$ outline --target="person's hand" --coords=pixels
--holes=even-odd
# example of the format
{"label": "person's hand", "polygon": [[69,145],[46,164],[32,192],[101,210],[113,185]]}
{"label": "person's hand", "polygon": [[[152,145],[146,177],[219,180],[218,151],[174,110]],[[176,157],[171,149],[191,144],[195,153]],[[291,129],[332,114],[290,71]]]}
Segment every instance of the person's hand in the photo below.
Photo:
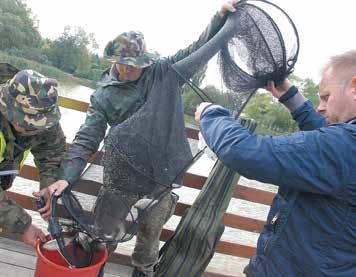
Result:
{"label": "person's hand", "polygon": [[53,193],[58,196],[59,195],[64,191],[69,184],[66,180],[59,180],[47,187],[38,192],[34,192],[33,195],[34,196],[38,198],[43,197],[46,203],[44,207],[38,210],[44,220],[48,220],[50,216],[51,212],[51,205],[50,200]]}
{"label": "person's hand", "polygon": [[34,247],[36,247],[36,244],[38,240],[42,240],[40,241],[44,242],[46,241],[46,237],[42,230],[32,224],[25,232],[22,236],[21,238],[23,242]]}
{"label": "person's hand", "polygon": [[225,2],[221,8],[219,12],[219,14],[222,18],[223,17],[228,13],[231,12],[235,12],[236,10],[235,6],[238,1],[239,0],[230,0],[226,2]]}
{"label": "person's hand", "polygon": [[206,107],[212,104],[208,102],[203,102],[196,107],[195,115],[195,119],[198,123],[200,120],[201,114]]}
{"label": "person's hand", "polygon": [[269,91],[270,91],[272,95],[278,99],[282,96],[288,91],[291,86],[292,88],[292,85],[287,79],[283,81],[281,85],[277,86],[276,87],[274,81],[270,81],[268,82],[266,87],[264,88]]}

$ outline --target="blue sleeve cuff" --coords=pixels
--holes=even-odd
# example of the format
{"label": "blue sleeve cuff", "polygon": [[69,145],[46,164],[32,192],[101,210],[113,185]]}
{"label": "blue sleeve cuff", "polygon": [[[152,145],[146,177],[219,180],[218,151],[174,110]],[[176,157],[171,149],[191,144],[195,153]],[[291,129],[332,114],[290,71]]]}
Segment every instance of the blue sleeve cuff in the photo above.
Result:
{"label": "blue sleeve cuff", "polygon": [[300,92],[299,94],[297,87],[293,86],[292,86],[286,93],[279,98],[279,102],[280,102],[292,113],[298,109],[300,107],[306,102],[308,101]]}
{"label": "blue sleeve cuff", "polygon": [[217,108],[223,108],[222,106],[214,104],[210,103],[212,104],[206,106],[201,113],[200,118],[201,120],[202,118],[206,112],[208,112],[210,110]]}
{"label": "blue sleeve cuff", "polygon": [[284,103],[298,93],[298,91],[297,87],[293,86],[291,87],[290,87],[286,93],[279,98],[279,102]]}

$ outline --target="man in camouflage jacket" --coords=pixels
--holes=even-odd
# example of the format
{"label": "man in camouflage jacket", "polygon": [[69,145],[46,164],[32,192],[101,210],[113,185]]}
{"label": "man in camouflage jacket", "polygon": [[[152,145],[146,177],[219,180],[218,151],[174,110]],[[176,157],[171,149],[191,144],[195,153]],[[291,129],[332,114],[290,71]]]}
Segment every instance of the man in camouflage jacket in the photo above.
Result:
{"label": "man in camouflage jacket", "polygon": [[[148,91],[156,80],[155,69],[161,63],[157,53],[147,53],[142,33],[132,31],[123,33],[107,44],[103,54],[113,63],[111,68],[104,73],[103,80],[97,90],[93,93],[85,122],[77,133],[72,146],[66,154],[61,164],[60,175],[60,180],[39,193],[47,198],[53,193],[59,194],[70,184],[76,184],[88,160],[97,150],[104,137],[108,125],[112,127],[121,123],[134,114],[145,102]],[[175,208],[175,198],[167,194],[151,212],[138,231],[136,244],[132,257],[132,264],[136,267],[132,276],[152,276],[154,266],[158,259],[159,239],[163,225],[168,220]],[[224,4],[219,12],[213,18],[210,24],[197,40],[187,48],[179,51],[174,55],[167,58],[169,63],[173,64],[183,59],[193,53],[207,42],[218,32],[225,22],[227,13],[235,11],[233,6],[234,0]],[[129,191],[121,190],[122,198],[133,204],[143,196]],[[145,84],[143,90],[137,90],[137,82],[144,80]],[[47,201],[44,218],[48,218],[50,211],[49,201]],[[104,176],[104,187],[111,181]],[[101,191],[101,195],[106,192]]]}
{"label": "man in camouflage jacket", "polygon": [[[40,180],[40,187],[42,188],[56,181],[60,162],[65,151],[65,138],[59,122],[60,114],[57,102],[57,81],[53,79],[49,79],[42,75],[32,70],[24,70],[18,72],[13,78],[0,85],[0,135],[1,139],[0,156],[0,173],[5,173],[7,171],[13,172],[19,170],[29,150],[33,153],[35,163],[39,172]],[[5,175],[1,174],[0,179],[1,184],[0,189],[0,231],[21,235],[24,242],[34,246],[38,238],[44,239],[44,235],[41,230],[31,223],[31,217],[18,205],[6,196],[5,191],[10,188],[14,179],[14,175]],[[1,68],[6,67],[6,64],[0,64]]]}

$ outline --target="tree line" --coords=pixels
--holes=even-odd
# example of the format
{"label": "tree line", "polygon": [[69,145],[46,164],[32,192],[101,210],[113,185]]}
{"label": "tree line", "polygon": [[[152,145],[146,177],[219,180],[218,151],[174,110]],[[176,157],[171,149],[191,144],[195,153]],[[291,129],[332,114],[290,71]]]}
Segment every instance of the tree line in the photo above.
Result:
{"label": "tree line", "polygon": [[[253,119],[258,123],[256,132],[262,134],[273,134],[275,135],[289,133],[293,132],[297,130],[297,125],[291,116],[289,111],[275,99],[274,99],[270,93],[262,89],[259,89],[247,104],[243,111],[243,116],[245,116]],[[208,95],[212,102],[226,107],[232,111],[236,111],[236,104],[239,97],[237,93],[219,89],[210,85],[203,88],[203,91]],[[300,91],[309,99],[313,102],[314,106],[317,106],[319,102],[318,95],[319,87],[310,78],[302,79],[292,74],[289,78],[293,83],[297,85]],[[183,103],[185,108],[185,112],[191,116],[193,116],[197,105],[203,101],[192,88],[187,85],[184,86]],[[201,87],[202,82],[204,79],[206,68],[204,68],[197,75],[193,77],[193,82]]]}
{"label": "tree line", "polygon": [[[22,0],[0,0],[0,50],[5,52],[10,55],[32,60],[42,64],[55,67],[74,76],[95,81],[99,80],[103,70],[110,65],[106,60],[95,53],[98,48],[98,45],[93,34],[86,32],[82,27],[65,26],[63,33],[53,40],[46,38],[42,38],[38,30],[38,22],[29,7]],[[281,105],[268,93],[262,90],[257,92],[256,94],[250,101],[244,110],[244,115],[255,119],[258,123],[258,127],[257,132],[264,134],[270,133],[277,134],[285,133],[294,131],[297,127],[287,110]],[[220,89],[210,85],[203,89],[209,96],[213,102],[234,110],[236,101],[237,95],[228,91]],[[297,83],[301,91],[317,106],[318,101],[318,86],[310,79],[302,79],[295,76],[291,76],[294,83]],[[183,103],[187,114],[193,116],[196,107],[202,100],[187,84],[183,89]],[[200,87],[204,79],[207,67],[205,67],[193,77],[193,82]]]}
{"label": "tree line", "polygon": [[50,65],[75,76],[96,81],[100,78],[101,73],[108,65],[106,60],[98,56],[94,51],[98,49],[98,45],[92,33],[88,33],[81,27],[66,26],[60,36],[53,40],[46,38],[42,38],[38,30],[38,22],[29,7],[22,0],[0,0],[0,49],[8,54],[32,60],[46,65]]}

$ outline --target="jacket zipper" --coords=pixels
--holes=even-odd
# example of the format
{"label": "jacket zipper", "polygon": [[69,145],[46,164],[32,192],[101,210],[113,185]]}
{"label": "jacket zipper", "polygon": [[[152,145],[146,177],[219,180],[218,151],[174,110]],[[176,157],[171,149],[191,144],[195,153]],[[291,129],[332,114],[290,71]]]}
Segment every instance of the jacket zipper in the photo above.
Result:
{"label": "jacket zipper", "polygon": [[[278,211],[272,219],[270,223],[272,225],[273,229],[273,233],[275,233],[275,228],[280,216],[280,214]],[[266,253],[268,246],[270,242],[271,238],[269,238],[266,243],[264,247],[263,252]]]}

